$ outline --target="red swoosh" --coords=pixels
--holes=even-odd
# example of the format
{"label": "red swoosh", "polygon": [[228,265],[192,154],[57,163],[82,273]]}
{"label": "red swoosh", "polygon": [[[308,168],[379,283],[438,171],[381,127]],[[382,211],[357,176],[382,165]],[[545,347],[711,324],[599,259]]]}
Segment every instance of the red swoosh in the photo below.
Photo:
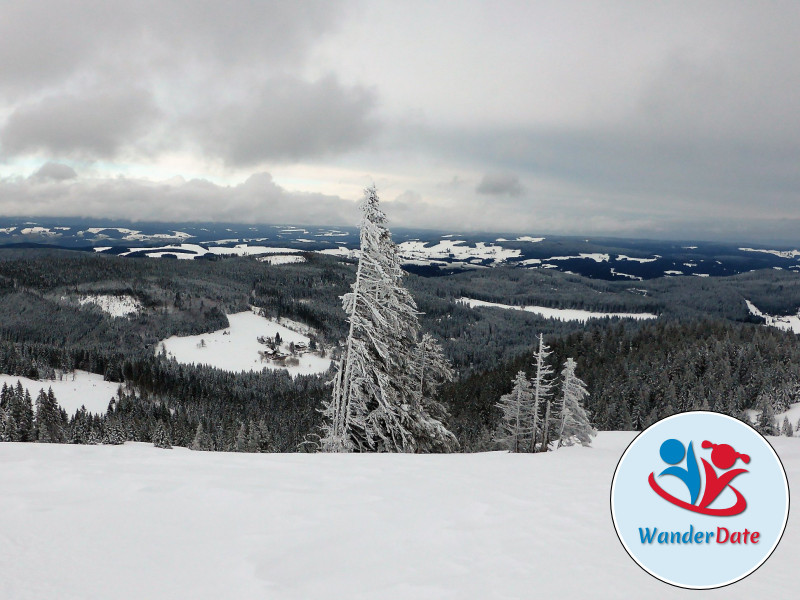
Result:
{"label": "red swoosh", "polygon": [[673,496],[664,490],[656,483],[654,473],[651,473],[648,479],[651,488],[660,496],[669,502],[680,507],[690,511],[702,514],[716,516],[733,516],[741,513],[747,508],[747,502],[743,495],[733,486],[729,486],[732,491],[736,494],[737,500],[735,504],[729,508],[719,509],[715,509],[697,506],[690,504]]}

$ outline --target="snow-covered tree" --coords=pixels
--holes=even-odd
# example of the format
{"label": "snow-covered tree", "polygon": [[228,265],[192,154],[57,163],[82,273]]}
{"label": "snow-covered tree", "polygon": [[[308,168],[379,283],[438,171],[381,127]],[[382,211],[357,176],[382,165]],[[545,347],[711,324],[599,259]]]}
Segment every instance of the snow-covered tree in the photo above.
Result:
{"label": "snow-covered tree", "polygon": [[785,416],[784,419],[781,434],[788,437],[793,437],[794,433],[794,429],[787,416]]}
{"label": "snow-covered tree", "polygon": [[778,435],[779,431],[775,421],[775,412],[770,397],[765,394],[761,394],[757,407],[759,411],[756,421],[755,427],[757,431],[763,435],[768,436]]}
{"label": "snow-covered tree", "polygon": [[502,396],[496,406],[500,408],[502,412],[501,422],[494,438],[495,442],[499,444],[510,452],[524,452],[529,450],[528,437],[531,431],[531,416],[533,404],[533,393],[531,383],[524,371],[519,371],[515,377],[512,391]]}
{"label": "snow-covered tree", "polygon": [[414,356],[419,334],[418,314],[414,300],[402,283],[403,271],[374,187],[366,188],[361,206],[362,216],[360,227],[360,254],[352,292],[343,295],[343,306],[349,322],[349,333],[333,384],[332,399],[323,404],[324,421],[319,447],[325,452],[369,451],[407,452],[450,449],[455,440],[438,419],[432,415],[419,395]]}
{"label": "snow-covered tree", "polygon": [[122,445],[127,439],[120,421],[116,419],[107,426],[103,440],[103,444],[118,445]]}
{"label": "snow-covered tree", "polygon": [[458,446],[457,438],[442,424],[449,416],[446,409],[437,399],[439,387],[445,382],[454,381],[454,372],[441,346],[434,336],[425,332],[416,346],[414,357],[414,377],[417,385],[416,404],[423,412],[418,417],[424,426],[417,434],[417,451],[427,452],[455,450]]}
{"label": "snow-covered tree", "polygon": [[234,447],[236,452],[248,452],[247,435],[247,427],[245,423],[241,423],[236,436]]}
{"label": "snow-covered tree", "polygon": [[51,387],[48,393],[41,389],[36,400],[36,407],[34,421],[37,441],[44,443],[63,443],[65,439],[64,425],[61,413]]}
{"label": "snow-covered tree", "polygon": [[4,442],[11,441],[10,436],[8,432],[8,423],[9,421],[8,414],[0,403],[0,442]]}
{"label": "snow-covered tree", "polygon": [[163,421],[159,421],[153,434],[153,444],[155,448],[172,449],[170,435],[167,429],[164,425]]}
{"label": "snow-covered tree", "polygon": [[568,358],[562,370],[561,413],[558,440],[558,446],[565,445],[573,445],[576,441],[584,446],[590,446],[592,437],[597,434],[590,422],[587,414],[583,406],[584,401],[589,396],[585,383],[575,374],[576,363],[572,358]]}
{"label": "snow-covered tree", "polygon": [[[552,353],[543,341],[543,335],[539,333],[538,348],[534,354],[535,364],[535,371],[532,383],[533,391],[533,402],[531,418],[532,420],[529,452],[535,452],[537,440],[540,436],[541,442],[540,451],[546,451],[549,437],[550,417],[554,370],[546,361]],[[539,413],[544,405],[544,416],[540,426]]]}
{"label": "snow-covered tree", "polygon": [[212,451],[215,449],[213,440],[210,434],[204,430],[202,423],[199,423],[191,446],[191,450],[202,451]]}

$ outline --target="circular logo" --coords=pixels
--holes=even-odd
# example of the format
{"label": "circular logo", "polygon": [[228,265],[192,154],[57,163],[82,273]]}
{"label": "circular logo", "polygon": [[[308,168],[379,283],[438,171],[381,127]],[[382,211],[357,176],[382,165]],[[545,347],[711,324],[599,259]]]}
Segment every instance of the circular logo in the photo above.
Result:
{"label": "circular logo", "polygon": [[746,577],[767,560],[781,539],[789,514],[789,489],[784,469],[776,453],[767,441],[751,427],[731,417],[717,413],[699,411],[675,415],[659,421],[638,435],[624,452],[616,468],[611,489],[611,513],[617,534],[626,551],[643,570],[667,583],[684,588],[706,589],[724,586]]}

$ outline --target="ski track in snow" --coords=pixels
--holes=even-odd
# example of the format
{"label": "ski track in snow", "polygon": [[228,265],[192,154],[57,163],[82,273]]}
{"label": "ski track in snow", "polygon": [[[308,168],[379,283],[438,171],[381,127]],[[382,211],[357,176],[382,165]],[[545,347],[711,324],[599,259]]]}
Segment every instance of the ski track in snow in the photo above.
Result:
{"label": "ski track in snow", "polygon": [[[394,455],[245,454],[158,450],[147,444],[130,443],[117,447],[0,443],[0,597],[18,600],[112,598],[123,600],[197,599],[278,600],[325,599],[370,600],[588,598],[601,600],[631,598],[681,599],[696,594],[664,584],[645,573],[629,557],[616,537],[609,512],[609,490],[614,468],[634,432],[602,432],[592,448],[568,447],[548,454]],[[700,594],[735,600],[791,598],[797,586],[795,560],[800,550],[800,530],[791,523],[773,556],[751,576],[721,591]],[[794,438],[771,438],[791,480],[800,478],[800,442]]]}
{"label": "ski track in snow", "polygon": [[232,372],[287,369],[290,375],[313,374],[326,372],[332,361],[309,352],[297,357],[299,361],[298,365],[286,365],[269,360],[262,360],[258,352],[265,350],[269,347],[258,342],[257,337],[262,336],[274,338],[276,333],[280,334],[282,341],[281,349],[287,354],[290,343],[309,343],[308,337],[274,321],[260,317],[251,310],[227,316],[231,327],[210,333],[188,336],[173,336],[159,343],[156,348],[157,353],[161,351],[162,346],[166,349],[168,357],[173,357],[179,362],[186,364],[202,364]]}
{"label": "ski track in snow", "polygon": [[609,313],[597,312],[575,309],[560,309],[536,306],[520,306],[508,305],[466,298],[461,297],[456,301],[472,308],[479,307],[484,307],[517,310],[535,313],[545,318],[551,318],[566,321],[576,321],[585,322],[593,318],[608,318],[613,317],[637,319],[656,319],[657,315],[650,313]]}

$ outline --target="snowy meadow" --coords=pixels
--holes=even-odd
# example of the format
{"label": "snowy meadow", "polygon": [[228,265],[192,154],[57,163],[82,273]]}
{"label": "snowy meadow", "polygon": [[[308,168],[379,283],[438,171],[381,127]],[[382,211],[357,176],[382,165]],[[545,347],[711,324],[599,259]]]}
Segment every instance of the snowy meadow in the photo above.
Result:
{"label": "snowy meadow", "polygon": [[[644,597],[786,598],[796,584],[793,565],[800,548],[800,533],[791,518],[785,536],[770,560],[747,579],[723,589],[697,593],[668,586],[645,574],[626,554],[614,532],[608,507],[609,487],[617,460],[635,434],[631,432],[600,432],[591,448],[571,447],[538,454],[485,453],[440,455],[376,454],[244,454],[157,450],[148,444],[128,443],[122,446],[0,444],[0,598],[29,599],[260,598],[296,600],[321,598],[442,599],[528,598],[546,596],[602,599]],[[791,480],[800,476],[800,446],[794,438],[771,438]]]}

